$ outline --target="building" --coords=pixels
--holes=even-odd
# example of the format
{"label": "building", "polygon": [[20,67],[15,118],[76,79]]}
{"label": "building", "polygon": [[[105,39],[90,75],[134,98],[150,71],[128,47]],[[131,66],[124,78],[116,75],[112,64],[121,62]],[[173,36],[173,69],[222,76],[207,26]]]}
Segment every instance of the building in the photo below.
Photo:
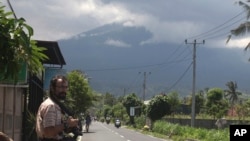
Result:
{"label": "building", "polygon": [[[51,70],[52,68],[54,73],[59,72],[62,70],[63,65],[66,65],[65,61],[63,57],[57,42],[53,41],[41,41],[37,40],[37,47],[45,47],[47,50],[43,52],[50,58],[43,62],[42,62],[45,68],[45,72],[41,72],[41,74],[34,76],[30,75],[26,68],[26,64],[24,64],[19,77],[18,83],[15,85],[11,84],[11,80],[9,81],[1,81],[0,84],[0,131],[5,133],[15,141],[25,141],[30,139],[29,134],[26,133],[29,124],[27,120],[28,116],[31,112],[31,114],[35,115],[38,109],[40,104],[43,100],[45,92],[44,85],[45,81],[44,78],[48,78],[45,74],[46,70]],[[31,125],[35,126],[34,124]]]}

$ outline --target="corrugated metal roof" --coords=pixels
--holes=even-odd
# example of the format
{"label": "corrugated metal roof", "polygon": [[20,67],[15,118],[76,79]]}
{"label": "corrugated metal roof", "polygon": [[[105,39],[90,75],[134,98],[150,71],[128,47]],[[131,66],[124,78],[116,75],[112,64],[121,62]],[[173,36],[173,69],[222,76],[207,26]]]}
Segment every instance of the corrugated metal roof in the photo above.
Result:
{"label": "corrugated metal roof", "polygon": [[47,49],[47,50],[44,51],[44,55],[45,54],[50,58],[47,60],[43,61],[43,64],[58,65],[63,66],[61,65],[66,65],[66,63],[62,54],[59,46],[57,42],[55,41],[46,41],[36,40],[37,42],[37,46],[39,47],[43,47]]}

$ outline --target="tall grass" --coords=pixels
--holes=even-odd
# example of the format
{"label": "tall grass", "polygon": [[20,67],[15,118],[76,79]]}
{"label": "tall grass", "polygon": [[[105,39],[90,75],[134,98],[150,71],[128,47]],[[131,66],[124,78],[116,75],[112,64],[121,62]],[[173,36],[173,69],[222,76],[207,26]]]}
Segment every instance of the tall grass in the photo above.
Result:
{"label": "tall grass", "polygon": [[165,135],[169,138],[175,141],[184,141],[188,139],[204,141],[229,141],[229,130],[228,128],[224,129],[219,129],[221,130],[215,129],[207,129],[197,128],[193,128],[189,126],[181,126],[177,124],[167,123],[169,122],[163,121],[157,121],[153,124],[152,131],[154,132]]}

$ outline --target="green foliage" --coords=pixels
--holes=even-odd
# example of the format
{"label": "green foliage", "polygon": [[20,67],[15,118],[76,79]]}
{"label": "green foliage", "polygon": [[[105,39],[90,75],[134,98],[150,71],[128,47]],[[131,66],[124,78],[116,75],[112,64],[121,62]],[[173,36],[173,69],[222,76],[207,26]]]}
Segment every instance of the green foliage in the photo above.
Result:
{"label": "green foliage", "polygon": [[163,117],[164,115],[172,113],[171,112],[171,107],[169,103],[169,99],[168,96],[164,95],[155,95],[157,96],[153,97],[149,103],[148,107],[147,108],[147,116],[153,121],[157,120]]}
{"label": "green foliage", "polygon": [[42,52],[46,49],[41,47],[38,48],[35,41],[31,40],[31,38],[33,35],[33,29],[29,25],[25,23],[25,19],[21,18],[17,19],[13,18],[11,18],[12,12],[5,12],[4,10],[4,6],[0,6],[0,51],[1,49],[0,56],[0,73],[2,76],[0,79],[4,80],[10,78],[17,82],[18,78],[18,74],[21,69],[21,67],[23,63],[27,63],[27,66],[30,73],[35,74],[36,74],[43,70],[43,65],[41,61],[48,59],[48,57]]}
{"label": "green foliage", "polygon": [[181,126],[177,124],[173,124],[160,120],[155,122],[154,121],[153,129],[152,127],[153,132],[156,132],[167,136],[175,141],[182,141],[190,139],[194,140],[211,141],[228,141],[229,139],[229,128],[221,130],[209,129],[193,128],[189,126]]}
{"label": "green foliage", "polygon": [[169,101],[168,99],[170,106],[171,104],[170,111],[171,109],[171,113],[173,113],[177,111],[180,106],[180,102],[178,93],[176,92],[172,92],[168,94],[168,95]]}
{"label": "green foliage", "polygon": [[195,113],[198,114],[201,112],[202,108],[204,108],[205,100],[204,95],[202,94],[196,94],[195,97],[196,97],[195,100],[195,106],[196,110],[195,108]]}
{"label": "green foliage", "polygon": [[220,118],[227,114],[228,108],[228,103],[227,101],[223,99],[223,90],[219,88],[214,88],[210,90],[209,90],[207,94],[206,110],[207,114],[213,115],[215,119],[216,118]]}
{"label": "green foliage", "polygon": [[136,117],[135,120],[136,127],[140,129],[144,129],[143,128],[145,125],[146,121],[146,117],[143,115]]}
{"label": "green foliage", "polygon": [[106,105],[112,106],[116,103],[116,99],[115,96],[109,93],[107,93],[103,95],[104,103]]}
{"label": "green foliage", "polygon": [[127,113],[129,116],[130,112],[130,107],[138,107],[142,106],[142,103],[140,99],[133,93],[131,94],[130,94],[124,97],[123,104],[123,106],[127,107],[126,108]]}
{"label": "green foliage", "polygon": [[93,105],[93,101],[95,100],[92,91],[89,86],[88,81],[84,74],[80,71],[76,70],[73,70],[67,74],[67,76],[69,83],[69,89],[67,97],[67,104],[73,109],[76,114],[84,113],[89,107]]}
{"label": "green foliage", "polygon": [[108,105],[104,105],[103,110],[103,115],[106,120],[106,117],[112,117],[113,115],[112,107]]}
{"label": "green foliage", "polygon": [[245,118],[250,116],[250,99],[249,99],[244,102],[244,103],[236,105],[236,112],[238,116],[238,119],[241,120],[241,119],[245,120]]}
{"label": "green foliage", "polygon": [[225,94],[225,97],[228,98],[232,107],[237,103],[240,95],[242,95],[242,93],[237,91],[237,89],[238,87],[236,82],[230,81],[226,83],[226,86],[229,88],[226,90],[224,90]]}
{"label": "green foliage", "polygon": [[[250,29],[249,31],[250,21],[249,22],[250,15],[250,8],[249,4],[246,3],[241,1],[238,1],[239,6],[241,6],[244,10],[246,13],[246,21],[242,23],[237,27],[231,30],[230,33],[231,33],[228,37],[227,41],[225,42],[228,43],[230,41],[232,36],[238,36],[247,35],[245,34],[249,33]],[[246,51],[249,50],[250,46],[250,43],[248,43],[245,48],[244,50]],[[249,0],[245,1],[249,3],[250,2]],[[247,60],[250,61],[250,58]]]}
{"label": "green foliage", "polygon": [[133,93],[131,94],[130,94],[124,97],[122,104],[123,104],[123,105],[126,109],[126,111],[130,118],[130,123],[133,124],[134,124],[134,117],[132,116],[130,116],[130,107],[136,107],[141,108],[143,104],[139,98]]}
{"label": "green foliage", "polygon": [[116,103],[118,104],[114,105],[112,110],[113,112],[114,117],[117,118],[118,118],[122,120],[124,119],[124,115],[126,112],[126,108],[121,104],[123,103]]}
{"label": "green foliage", "polygon": [[24,128],[24,132],[25,136],[24,141],[36,140],[37,139],[37,135],[35,130],[36,120],[36,116],[30,112],[28,111],[26,114],[26,123],[25,121],[26,125],[25,123],[26,126]]}
{"label": "green foliage", "polygon": [[213,102],[221,100],[223,97],[223,90],[220,88],[213,88],[209,90],[207,94],[208,103],[209,102]]}

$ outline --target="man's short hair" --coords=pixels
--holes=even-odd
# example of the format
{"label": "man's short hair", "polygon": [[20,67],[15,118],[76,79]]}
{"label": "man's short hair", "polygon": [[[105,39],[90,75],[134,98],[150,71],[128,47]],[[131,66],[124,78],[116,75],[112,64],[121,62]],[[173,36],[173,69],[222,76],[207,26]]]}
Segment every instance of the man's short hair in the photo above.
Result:
{"label": "man's short hair", "polygon": [[56,75],[51,79],[50,84],[50,91],[49,95],[51,96],[54,92],[54,90],[56,86],[57,81],[60,79],[64,80],[62,81],[64,82],[68,81],[66,77],[63,75]]}

